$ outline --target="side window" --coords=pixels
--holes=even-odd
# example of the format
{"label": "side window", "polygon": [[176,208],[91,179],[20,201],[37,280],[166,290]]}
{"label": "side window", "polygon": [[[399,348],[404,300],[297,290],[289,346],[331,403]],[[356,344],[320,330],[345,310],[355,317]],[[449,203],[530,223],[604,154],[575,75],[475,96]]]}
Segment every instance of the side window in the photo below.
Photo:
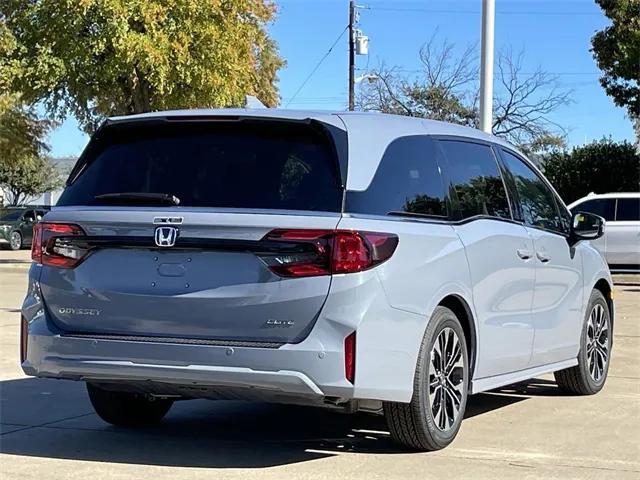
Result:
{"label": "side window", "polygon": [[573,208],[574,211],[581,211],[598,215],[604,218],[608,221],[614,220],[615,204],[615,199],[595,199],[586,201],[578,205]]}
{"label": "side window", "polygon": [[560,216],[554,194],[537,174],[519,158],[507,151],[502,150],[503,159],[514,180],[524,221],[527,225],[560,232],[566,232],[565,223]]}
{"label": "side window", "polygon": [[426,136],[409,136],[399,138],[390,143],[383,156],[373,179],[367,190],[362,192],[352,191],[346,193],[346,212],[379,215],[386,215],[393,212],[442,217],[447,217],[444,189],[436,157],[434,141]]}
{"label": "side window", "polygon": [[489,146],[474,143],[459,141],[443,140],[439,142],[446,159],[447,171],[450,184],[456,195],[462,219],[469,218],[478,215],[485,215],[511,219],[511,213],[502,177],[492,150]]}
{"label": "side window", "polygon": [[34,221],[35,219],[35,212],[32,210],[27,210],[24,215],[23,218],[25,221]]}
{"label": "side window", "polygon": [[640,199],[636,198],[619,198],[617,201],[616,221],[640,221]]}

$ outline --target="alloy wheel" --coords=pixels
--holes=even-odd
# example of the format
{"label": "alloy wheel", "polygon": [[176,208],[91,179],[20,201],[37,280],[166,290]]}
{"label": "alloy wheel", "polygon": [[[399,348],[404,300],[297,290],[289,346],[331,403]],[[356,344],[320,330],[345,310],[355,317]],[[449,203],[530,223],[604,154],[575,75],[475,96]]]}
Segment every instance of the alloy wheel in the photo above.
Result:
{"label": "alloy wheel", "polygon": [[18,250],[21,246],[21,237],[19,233],[17,232],[12,232],[10,236],[10,240],[11,248],[14,250]]}
{"label": "alloy wheel", "polygon": [[459,337],[452,328],[446,327],[438,335],[433,345],[430,356],[428,394],[429,404],[434,422],[438,429],[442,431],[448,431],[456,424],[464,397],[464,359]]}
{"label": "alloy wheel", "polygon": [[609,358],[609,330],[608,319],[605,314],[604,307],[600,304],[596,304],[591,311],[587,324],[587,336],[586,353],[590,377],[596,382],[600,382],[605,372]]}

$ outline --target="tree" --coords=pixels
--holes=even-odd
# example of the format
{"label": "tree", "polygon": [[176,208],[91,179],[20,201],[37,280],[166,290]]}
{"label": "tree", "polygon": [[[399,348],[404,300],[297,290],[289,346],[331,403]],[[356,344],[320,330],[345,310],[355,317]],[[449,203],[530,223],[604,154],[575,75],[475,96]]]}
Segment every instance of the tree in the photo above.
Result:
{"label": "tree", "polygon": [[[451,122],[473,127],[477,127],[479,123],[478,99],[479,85],[478,65],[475,46],[469,46],[456,57],[453,43],[436,44],[435,36],[419,50],[420,69],[417,78],[396,67],[389,68],[384,64],[371,72],[378,80],[362,86],[356,103],[360,109],[415,116]],[[557,78],[539,69],[526,75],[522,70],[523,54],[514,55],[508,50],[498,56],[497,67],[497,85],[494,101],[493,133],[515,144],[528,153],[537,153],[564,146],[565,131],[548,117],[554,110],[570,102],[570,92],[560,89]]]}
{"label": "tree", "polygon": [[564,151],[553,152],[543,158],[543,168],[545,175],[554,186],[565,201],[570,203],[590,193],[627,192],[640,191],[640,155],[635,150],[632,144],[626,142],[616,143],[609,139],[605,139],[582,146],[573,148],[570,152]]}
{"label": "tree", "polygon": [[20,92],[28,104],[42,103],[50,115],[59,120],[73,113],[87,132],[92,132],[105,116],[145,112],[155,110],[198,107],[222,107],[242,104],[246,94],[255,95],[268,106],[278,104],[277,73],[284,63],[278,56],[276,45],[267,35],[266,24],[274,18],[275,7],[270,0],[201,1],[195,0],[0,0],[0,17],[21,44],[11,52],[9,59],[23,65],[23,72],[10,83],[12,91]]}
{"label": "tree", "polygon": [[616,105],[627,108],[629,115],[634,119],[640,118],[640,0],[595,0],[607,17],[611,19],[612,24],[595,34],[592,39],[592,51],[599,67],[603,73],[600,79],[600,83],[608,95],[612,97]]}
{"label": "tree", "polygon": [[57,190],[62,184],[60,174],[52,161],[46,157],[24,157],[12,162],[3,161],[0,157],[0,186],[4,191],[6,196],[5,200],[8,205],[21,205],[47,192]]}
{"label": "tree", "polygon": [[49,148],[45,141],[48,133],[54,125],[52,121],[39,118],[34,109],[23,106],[19,93],[8,93],[10,84],[23,72],[23,65],[12,56],[19,47],[15,38],[4,22],[0,20],[0,186],[4,191],[10,204],[20,204],[33,197],[54,189],[59,185],[59,175],[51,163],[46,157]]}

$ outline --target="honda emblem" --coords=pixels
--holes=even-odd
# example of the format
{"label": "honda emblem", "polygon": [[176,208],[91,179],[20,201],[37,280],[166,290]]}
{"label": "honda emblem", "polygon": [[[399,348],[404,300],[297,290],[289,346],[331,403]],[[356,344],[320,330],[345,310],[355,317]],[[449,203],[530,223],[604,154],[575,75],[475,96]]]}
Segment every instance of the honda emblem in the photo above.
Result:
{"label": "honda emblem", "polygon": [[159,247],[172,247],[175,245],[178,235],[178,229],[174,227],[163,226],[155,228],[154,240],[155,238],[155,244]]}

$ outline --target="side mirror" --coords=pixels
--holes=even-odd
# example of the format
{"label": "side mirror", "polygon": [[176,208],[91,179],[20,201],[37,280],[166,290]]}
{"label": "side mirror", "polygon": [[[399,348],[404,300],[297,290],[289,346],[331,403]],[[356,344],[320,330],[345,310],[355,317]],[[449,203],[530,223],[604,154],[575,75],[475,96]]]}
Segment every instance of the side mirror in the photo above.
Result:
{"label": "side mirror", "polygon": [[572,243],[576,243],[582,240],[594,240],[602,237],[604,233],[605,223],[605,219],[595,214],[584,212],[577,212],[572,215],[571,233]]}

